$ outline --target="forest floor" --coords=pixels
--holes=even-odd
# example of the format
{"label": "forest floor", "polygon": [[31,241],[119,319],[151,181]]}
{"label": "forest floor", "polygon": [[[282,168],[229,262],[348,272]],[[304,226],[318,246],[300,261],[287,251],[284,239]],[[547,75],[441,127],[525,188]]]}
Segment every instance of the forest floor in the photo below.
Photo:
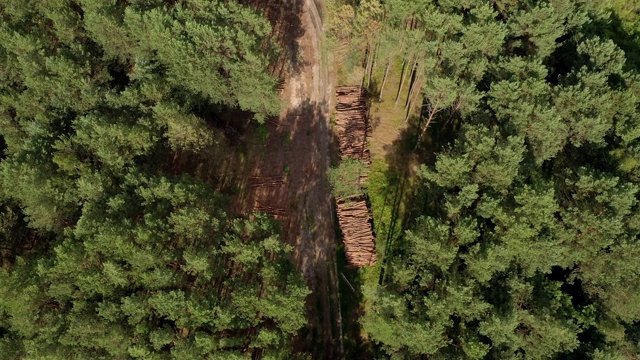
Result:
{"label": "forest floor", "polygon": [[[297,347],[301,350],[312,353],[313,357],[325,359],[341,358],[340,349],[341,331],[335,265],[335,231],[331,193],[326,174],[330,164],[330,144],[332,140],[329,125],[330,106],[333,101],[333,85],[329,73],[323,64],[321,52],[323,37],[319,5],[313,0],[291,0],[289,5],[280,5],[279,12],[285,11],[289,13],[284,22],[276,22],[275,31],[285,34],[288,56],[280,75],[284,80],[281,96],[283,103],[281,114],[277,119],[270,119],[254,133],[256,140],[250,143],[246,153],[248,160],[248,173],[245,178],[254,179],[254,183],[242,186],[237,198],[236,211],[246,214],[254,210],[271,211],[281,221],[286,240],[294,249],[294,260],[301,269],[312,292],[307,301],[309,331],[301,335]],[[256,186],[262,179],[278,179],[274,182]]]}

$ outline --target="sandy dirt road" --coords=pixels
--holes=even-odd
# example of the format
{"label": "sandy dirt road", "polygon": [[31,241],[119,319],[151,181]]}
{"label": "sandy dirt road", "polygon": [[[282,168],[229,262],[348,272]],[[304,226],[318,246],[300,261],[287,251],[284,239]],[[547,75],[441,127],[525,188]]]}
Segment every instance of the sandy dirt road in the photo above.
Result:
{"label": "sandy dirt road", "polygon": [[301,335],[296,347],[312,353],[315,359],[341,359],[340,343],[339,306],[337,298],[335,260],[335,232],[330,188],[327,179],[327,173],[330,163],[329,151],[331,136],[329,117],[333,94],[333,88],[328,70],[322,63],[322,32],[321,5],[319,0],[291,0],[285,11],[291,12],[287,17],[295,19],[283,31],[297,34],[287,45],[292,51],[286,70],[282,77],[286,80],[281,95],[283,102],[281,114],[277,120],[267,122],[267,129],[264,141],[254,153],[252,178],[285,177],[283,184],[255,187],[244,193],[242,210],[246,213],[261,206],[266,206],[286,215],[280,217],[287,242],[294,247],[294,260],[302,271],[312,293],[307,300],[309,331]]}

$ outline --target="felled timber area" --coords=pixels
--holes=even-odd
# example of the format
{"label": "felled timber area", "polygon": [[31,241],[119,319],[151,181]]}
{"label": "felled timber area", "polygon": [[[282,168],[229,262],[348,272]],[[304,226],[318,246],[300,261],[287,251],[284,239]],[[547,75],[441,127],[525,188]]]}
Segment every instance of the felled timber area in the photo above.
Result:
{"label": "felled timber area", "polygon": [[[335,127],[339,142],[340,158],[344,159],[348,157],[361,161],[368,167],[371,163],[371,158],[367,143],[367,136],[372,132],[366,115],[367,111],[363,90],[360,86],[342,86],[336,88],[337,97],[336,110],[336,120]],[[354,196],[347,199],[336,199],[338,221],[342,232],[346,258],[349,266],[354,267],[369,266],[375,263],[375,239],[373,235],[372,220],[365,198],[361,196]],[[360,177],[360,182],[366,181],[366,177]]]}
{"label": "felled timber area", "polygon": [[343,235],[343,241],[345,245],[345,254],[349,267],[357,267],[373,265],[375,262],[375,240],[372,229],[371,218],[365,199],[360,197],[346,200],[342,199],[337,199],[337,211],[338,219]]}
{"label": "felled timber area", "polygon": [[354,159],[362,161],[365,165],[370,165],[371,161],[370,151],[367,146],[367,138],[371,133],[371,128],[369,123],[366,118],[367,108],[362,88],[358,86],[343,86],[335,88],[337,95],[335,128],[339,139],[339,149],[341,158],[350,157]]}

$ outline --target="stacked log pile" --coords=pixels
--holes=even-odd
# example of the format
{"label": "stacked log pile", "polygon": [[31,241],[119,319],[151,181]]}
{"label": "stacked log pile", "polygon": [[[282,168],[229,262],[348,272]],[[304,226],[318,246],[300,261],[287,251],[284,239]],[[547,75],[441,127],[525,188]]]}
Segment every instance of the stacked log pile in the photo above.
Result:
{"label": "stacked log pile", "polygon": [[[342,159],[349,157],[361,161],[368,166],[371,162],[369,149],[367,147],[367,136],[372,132],[366,117],[366,104],[362,88],[358,86],[342,86],[337,88],[336,121],[335,126],[339,142],[340,155]],[[349,267],[371,266],[375,261],[375,240],[372,227],[371,216],[365,200],[363,196],[354,196],[347,199],[336,199],[338,221],[343,234],[343,241],[345,245],[345,253]],[[366,176],[361,176],[359,182],[366,182]]]}
{"label": "stacked log pile", "polygon": [[285,176],[264,176],[262,177],[250,177],[251,182],[251,186],[255,188],[260,187],[278,187],[285,183]]}
{"label": "stacked log pile", "polygon": [[370,125],[366,118],[366,104],[362,88],[358,86],[341,86],[336,89],[337,97],[335,127],[338,137],[340,154],[341,158],[349,157],[361,161],[367,165],[370,165],[370,153],[367,144],[367,137],[371,132]]}
{"label": "stacked log pile", "polygon": [[278,94],[281,94],[284,90],[286,86],[286,82],[284,78],[280,78],[277,85],[277,90]]}
{"label": "stacked log pile", "polygon": [[256,201],[253,207],[255,211],[263,212],[269,214],[275,218],[276,219],[286,219],[287,217],[287,213],[285,209],[268,206],[257,201]]}
{"label": "stacked log pile", "polygon": [[352,267],[357,267],[373,265],[375,262],[375,240],[373,233],[370,214],[365,200],[361,197],[350,198],[346,201],[342,199],[337,199],[337,209],[338,219],[343,235],[343,239],[345,246],[345,253],[348,264]]}

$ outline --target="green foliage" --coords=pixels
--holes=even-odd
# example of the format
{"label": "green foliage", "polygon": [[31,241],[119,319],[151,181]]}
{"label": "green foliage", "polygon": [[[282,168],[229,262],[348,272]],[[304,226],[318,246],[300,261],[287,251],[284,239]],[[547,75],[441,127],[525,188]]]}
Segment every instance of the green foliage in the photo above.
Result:
{"label": "green foliage", "polygon": [[0,174],[0,352],[3,358],[56,359],[224,359],[260,356],[283,359],[291,353],[291,339],[305,323],[304,301],[308,293],[300,274],[290,260],[292,248],[280,241],[278,223],[264,215],[256,214],[233,220],[223,211],[226,200],[208,185],[170,165],[179,153],[203,153],[215,143],[215,133],[206,119],[228,108],[251,112],[258,121],[280,110],[274,80],[265,67],[276,50],[269,39],[271,29],[267,21],[255,11],[236,2],[190,0],[173,3],[158,1],[61,1],[0,1],[0,134],[3,140]]}
{"label": "green foliage", "polygon": [[630,66],[637,69],[640,64],[640,53],[638,49],[638,44],[640,44],[640,23],[638,20],[638,12],[640,9],[640,2],[633,0],[611,0],[607,1],[593,3],[595,10],[601,14],[597,28],[592,30],[614,41],[619,47],[625,51],[627,60]]}
{"label": "green foliage", "polygon": [[201,184],[186,178],[173,182],[164,178],[149,178],[131,174],[119,194],[85,207],[76,227],[54,247],[51,257],[29,262],[20,261],[5,275],[1,284],[3,303],[0,311],[7,316],[6,328],[15,336],[14,343],[24,345],[24,351],[32,357],[48,355],[53,345],[57,352],[79,357],[92,352],[103,358],[117,358],[133,354],[143,354],[182,359],[182,351],[198,358],[220,351],[233,351],[236,344],[245,344],[251,348],[282,352],[286,351],[288,341],[305,322],[303,303],[308,291],[289,260],[291,248],[279,242],[275,223],[261,214],[250,220],[226,221],[218,206],[218,197]]}
{"label": "green foliage", "polygon": [[629,51],[614,34],[596,28],[609,20],[599,6],[582,1],[426,1],[412,2],[399,0],[386,2],[379,42],[383,47],[390,33],[406,48],[405,60],[416,62],[416,79],[422,74],[423,118],[438,129],[420,129],[430,136],[417,139],[431,156],[417,170],[421,196],[400,206],[415,208],[414,219],[399,219],[410,226],[384,253],[384,275],[378,287],[371,285],[365,290],[366,311],[362,319],[364,330],[386,356],[396,358],[465,359],[634,358],[640,354],[636,327],[640,321],[638,267],[640,224],[638,215],[638,104],[638,73],[627,59]]}
{"label": "green foliage", "polygon": [[207,127],[206,123],[203,119],[184,111],[157,106],[154,110],[154,112],[160,122],[166,122],[167,129],[164,135],[168,140],[173,151],[184,150],[198,153],[213,145],[214,141],[211,130]]}
{"label": "green foliage", "polygon": [[329,180],[332,188],[333,195],[337,198],[341,199],[345,199],[354,196],[364,195],[363,184],[363,180],[367,175],[367,168],[363,162],[347,157],[341,161],[339,165],[330,169],[328,173]]}

